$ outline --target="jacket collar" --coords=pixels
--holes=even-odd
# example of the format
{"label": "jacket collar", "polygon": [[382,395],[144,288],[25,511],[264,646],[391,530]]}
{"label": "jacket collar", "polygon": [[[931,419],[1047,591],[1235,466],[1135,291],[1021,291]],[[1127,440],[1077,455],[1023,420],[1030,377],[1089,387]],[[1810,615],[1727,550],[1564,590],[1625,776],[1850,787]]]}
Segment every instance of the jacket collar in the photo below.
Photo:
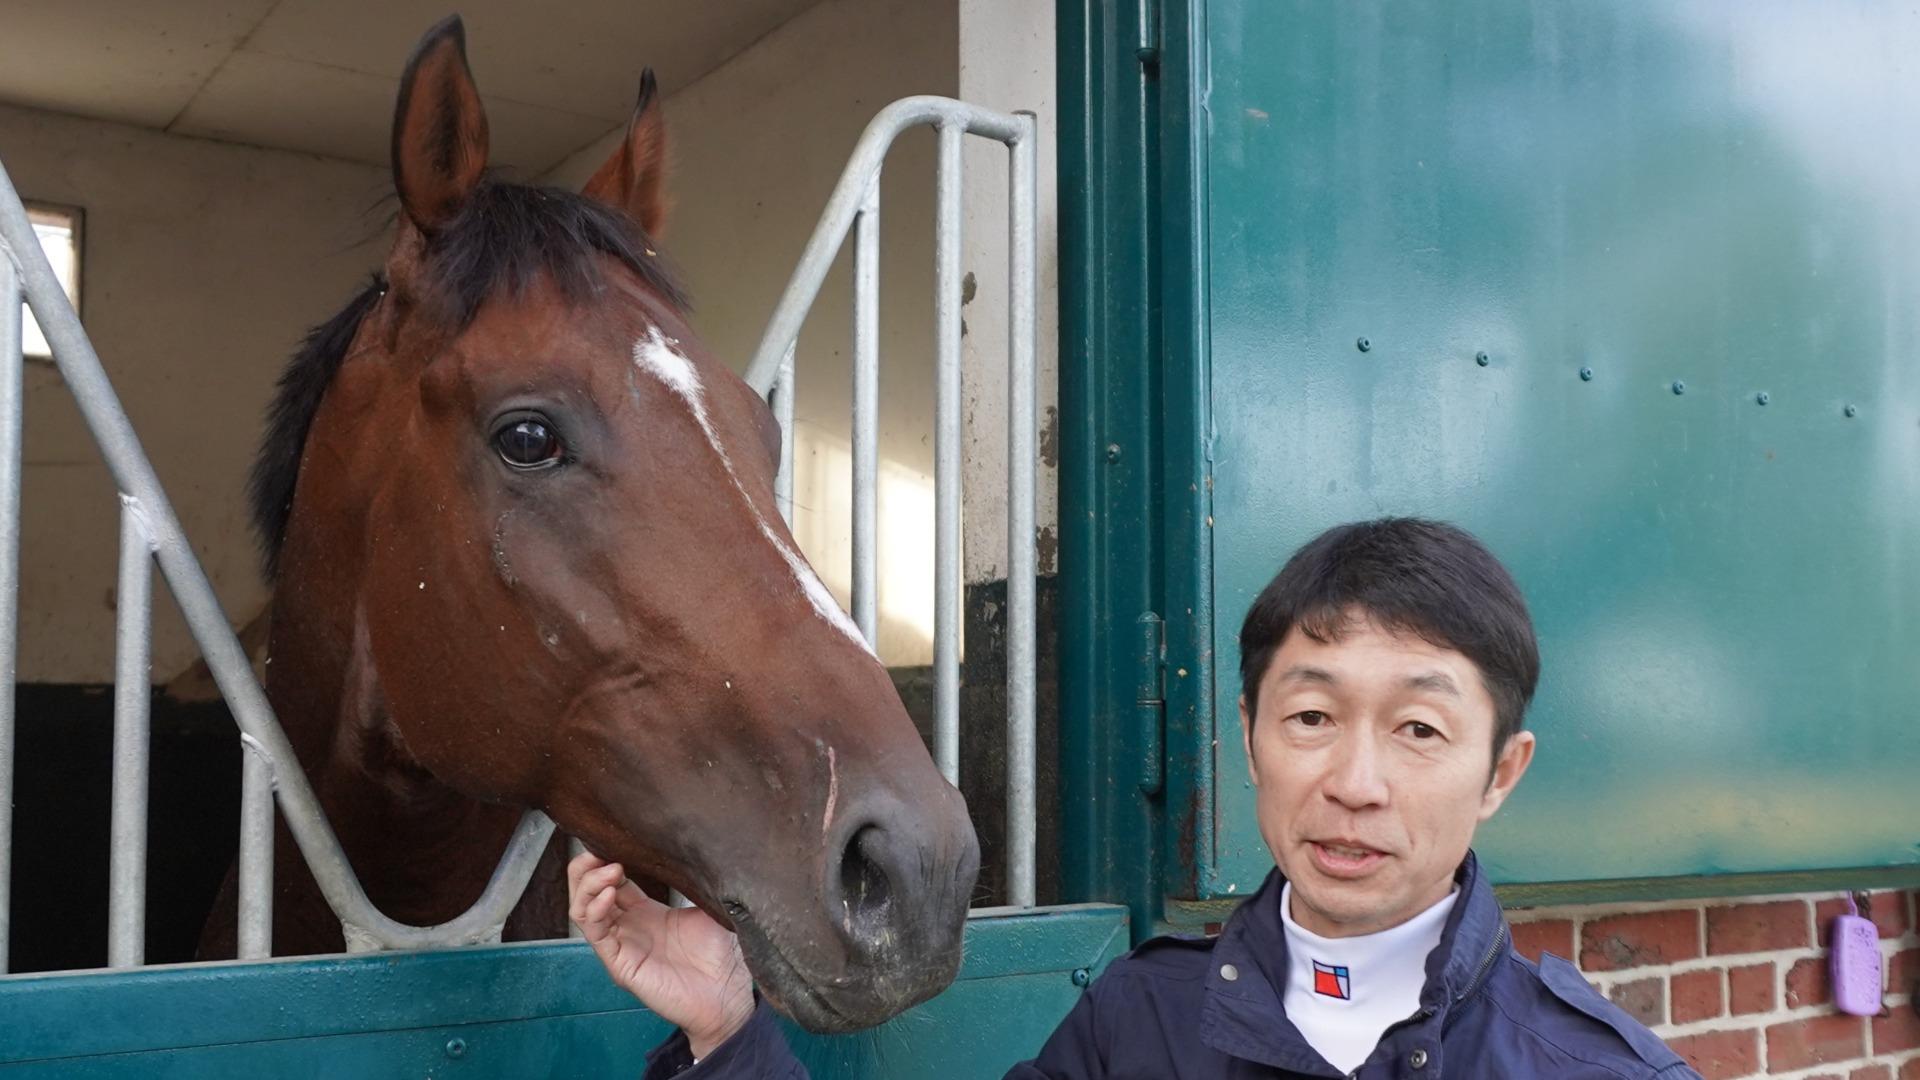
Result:
{"label": "jacket collar", "polygon": [[[1288,968],[1288,954],[1280,907],[1285,881],[1276,867],[1257,892],[1235,911],[1214,946],[1212,963],[1205,980],[1201,1028],[1202,1041],[1222,1053],[1309,1075],[1339,1076],[1306,1041],[1284,1012],[1283,996]],[[1428,959],[1416,1028],[1437,1025],[1444,1030],[1450,1011],[1479,991],[1508,940],[1504,916],[1471,851],[1455,874],[1460,895],[1449,915],[1439,944]]]}

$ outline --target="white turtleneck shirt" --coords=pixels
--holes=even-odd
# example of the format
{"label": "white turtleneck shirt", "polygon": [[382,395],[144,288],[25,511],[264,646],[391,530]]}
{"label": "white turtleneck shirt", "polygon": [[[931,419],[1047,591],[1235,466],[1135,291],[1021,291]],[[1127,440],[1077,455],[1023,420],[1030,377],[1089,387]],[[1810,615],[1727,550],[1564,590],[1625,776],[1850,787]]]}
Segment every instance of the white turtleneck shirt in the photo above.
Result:
{"label": "white turtleneck shirt", "polygon": [[1286,1015],[1319,1054],[1342,1072],[1353,1072],[1369,1057],[1385,1030],[1418,1012],[1428,956],[1437,946],[1457,896],[1457,890],[1403,924],[1371,934],[1329,939],[1304,930],[1294,919],[1291,908],[1292,887],[1284,886],[1281,905],[1289,962],[1284,998]]}

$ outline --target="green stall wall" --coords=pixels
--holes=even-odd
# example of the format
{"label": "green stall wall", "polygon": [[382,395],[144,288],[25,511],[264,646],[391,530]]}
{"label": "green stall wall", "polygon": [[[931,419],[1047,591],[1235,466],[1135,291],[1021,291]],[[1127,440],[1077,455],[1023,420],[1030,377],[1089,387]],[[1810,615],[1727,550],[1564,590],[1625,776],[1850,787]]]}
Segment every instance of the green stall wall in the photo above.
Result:
{"label": "green stall wall", "polygon": [[1165,232],[1198,268],[1192,283],[1168,279],[1167,382],[1194,372],[1202,384],[1196,500],[1210,517],[1211,624],[1183,677],[1199,680],[1200,719],[1169,726],[1170,804],[1198,817],[1177,897],[1245,894],[1272,865],[1256,831],[1236,713],[1239,617],[1288,552],[1331,524],[1393,513],[1447,518],[1479,534],[1511,568],[1531,601],[1546,667],[1529,722],[1541,741],[1533,771],[1478,844],[1495,881],[1536,883],[1920,866],[1920,137],[1920,15],[1909,5],[1724,2],[1566,4],[1479,0],[1383,5],[1291,0],[1213,0],[1168,8],[1161,112],[1171,176],[1186,158],[1194,194]]}
{"label": "green stall wall", "polygon": [[[0,977],[0,1078],[7,1080],[256,1080],[281,1077],[350,1080],[523,1080],[527,1078],[632,1078],[644,1069],[644,1054],[672,1030],[612,984],[584,941],[469,947],[452,951],[188,965],[118,972]],[[1035,1052],[1084,991],[1082,987],[1128,945],[1127,913],[1120,908],[1085,905],[978,916],[968,923],[964,966],[955,984],[938,997],[867,1033],[828,1038],[788,1035],[818,1080],[888,1080],[898,1077],[989,1080]]]}

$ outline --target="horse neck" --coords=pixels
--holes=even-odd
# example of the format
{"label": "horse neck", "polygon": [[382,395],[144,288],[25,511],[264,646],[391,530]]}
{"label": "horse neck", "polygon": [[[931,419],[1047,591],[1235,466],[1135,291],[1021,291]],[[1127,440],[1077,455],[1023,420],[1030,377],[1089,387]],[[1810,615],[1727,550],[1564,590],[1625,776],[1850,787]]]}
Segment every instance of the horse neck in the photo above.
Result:
{"label": "horse neck", "polygon": [[443,922],[462,912],[480,894],[521,812],[517,808],[474,800],[439,781],[411,760],[386,708],[361,627],[315,625],[315,612],[303,611],[276,619],[268,693],[342,847],[368,895],[382,911],[401,921],[421,924]]}
{"label": "horse neck", "polygon": [[[366,542],[365,493],[351,489],[326,463],[340,459],[329,453],[310,453],[315,472],[303,475],[281,554],[281,573],[275,589],[267,688],[271,702],[363,887],[378,906],[395,918],[414,923],[442,922],[458,914],[479,895],[522,811],[473,799],[438,781],[413,761],[387,708],[363,617]],[[311,438],[353,443],[351,395],[324,405]]]}

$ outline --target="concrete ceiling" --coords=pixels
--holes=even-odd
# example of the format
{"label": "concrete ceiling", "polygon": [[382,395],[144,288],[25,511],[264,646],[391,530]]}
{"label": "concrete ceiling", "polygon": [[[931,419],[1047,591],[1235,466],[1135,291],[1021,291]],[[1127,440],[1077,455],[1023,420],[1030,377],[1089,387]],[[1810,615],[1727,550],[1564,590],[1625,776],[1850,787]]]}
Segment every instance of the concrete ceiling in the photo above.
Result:
{"label": "concrete ceiling", "polygon": [[420,33],[453,10],[465,18],[469,59],[488,109],[493,161],[531,178],[626,120],[643,66],[652,65],[668,95],[703,76],[817,0],[138,0],[0,0],[0,101],[168,131],[385,165],[398,74]]}

